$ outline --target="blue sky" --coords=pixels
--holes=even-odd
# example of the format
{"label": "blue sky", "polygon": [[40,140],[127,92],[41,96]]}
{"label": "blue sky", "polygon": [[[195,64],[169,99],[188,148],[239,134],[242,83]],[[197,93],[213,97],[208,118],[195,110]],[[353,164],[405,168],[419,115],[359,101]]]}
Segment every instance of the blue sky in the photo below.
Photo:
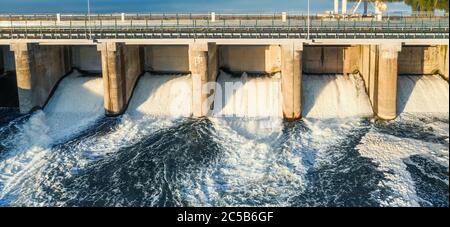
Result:
{"label": "blue sky", "polygon": [[[307,0],[91,0],[91,4],[93,11],[101,13],[112,12],[210,12],[210,11],[231,13],[236,12],[279,12],[283,11],[294,12],[306,12],[306,4]],[[82,12],[86,11],[87,0],[0,0],[0,12],[5,13],[13,12],[20,13],[42,13],[46,12],[50,13],[63,12]],[[311,8],[317,12],[321,12],[333,9],[333,0],[311,0]],[[398,10],[407,10],[407,7],[402,6],[402,3],[398,3],[391,6],[391,9]]]}

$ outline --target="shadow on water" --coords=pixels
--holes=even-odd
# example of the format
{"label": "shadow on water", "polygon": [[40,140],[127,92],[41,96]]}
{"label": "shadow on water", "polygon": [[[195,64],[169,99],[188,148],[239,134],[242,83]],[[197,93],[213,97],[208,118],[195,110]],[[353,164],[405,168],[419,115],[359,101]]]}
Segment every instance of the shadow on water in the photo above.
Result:
{"label": "shadow on water", "polygon": [[412,121],[391,121],[387,122],[383,121],[377,121],[374,125],[377,131],[381,133],[395,136],[401,138],[408,138],[413,139],[445,145],[449,146],[448,138],[449,138],[448,134],[446,135],[441,135],[437,133],[434,128],[426,125],[432,123],[441,123],[448,124],[449,120],[448,118],[423,115],[424,116],[416,116],[418,120]]}
{"label": "shadow on water", "polygon": [[[178,181],[198,169],[207,165],[218,156],[220,149],[218,145],[211,140],[211,123],[206,119],[197,120],[189,119],[171,127],[162,129],[133,145],[122,149],[106,158],[90,163],[86,169],[72,177],[61,181],[66,193],[53,195],[57,201],[65,201],[66,206],[181,206],[186,205],[180,194],[183,185],[177,184]],[[62,146],[71,146],[69,143]]]}
{"label": "shadow on water", "polygon": [[370,129],[368,120],[362,129],[355,129],[350,132],[348,136],[337,144],[333,145],[327,149],[326,153],[330,156],[328,161],[318,163],[313,155],[317,152],[313,150],[305,151],[307,155],[303,158],[308,167],[306,178],[307,182],[306,189],[300,194],[292,199],[292,205],[295,206],[345,207],[354,207],[379,206],[379,200],[389,194],[388,190],[378,187],[378,183],[384,179],[384,174],[377,169],[378,165],[374,163],[371,159],[363,157],[358,153],[356,147],[364,136]]}
{"label": "shadow on water", "polygon": [[407,170],[410,174],[415,184],[415,188],[417,195],[422,199],[418,201],[421,206],[426,207],[449,207],[449,171],[448,167],[440,165],[432,160],[426,158],[418,155],[414,155],[403,161],[407,165]]}
{"label": "shadow on water", "polygon": [[7,143],[13,139],[12,137],[17,134],[20,130],[20,126],[26,122],[28,121],[28,120],[31,116],[31,114],[27,114],[23,115],[16,109],[4,108],[0,108],[0,155],[1,155],[8,150],[7,147],[8,147]]}

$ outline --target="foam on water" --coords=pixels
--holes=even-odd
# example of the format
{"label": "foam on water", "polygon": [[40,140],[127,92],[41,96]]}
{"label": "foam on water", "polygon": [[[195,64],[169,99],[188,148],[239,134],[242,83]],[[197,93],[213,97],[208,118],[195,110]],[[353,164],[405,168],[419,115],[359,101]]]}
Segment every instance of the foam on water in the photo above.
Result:
{"label": "foam on water", "polygon": [[[434,133],[446,137],[447,143],[445,144],[433,142],[436,139],[429,141],[424,140],[424,135],[418,138],[414,138],[385,133],[376,128],[371,129],[363,138],[357,148],[362,156],[370,158],[378,165],[379,170],[384,173],[385,179],[380,182],[380,187],[386,187],[390,189],[392,193],[389,197],[381,200],[379,205],[386,206],[419,206],[423,199],[419,198],[416,193],[417,186],[410,173],[407,169],[407,160],[414,156],[418,155],[427,159],[431,160],[440,165],[444,166],[448,169],[449,164],[448,139],[448,123],[432,121],[423,123],[420,119],[409,118],[408,125],[414,121],[421,122],[423,128],[434,127],[447,128],[440,132],[431,129]],[[395,124],[400,122],[404,125],[405,119],[399,117],[396,121],[388,124]],[[446,182],[448,188],[448,179],[438,179],[442,182]],[[436,178],[431,173],[427,173],[429,178]],[[388,129],[393,131],[393,128]]]}
{"label": "foam on water", "polygon": [[445,113],[449,113],[449,83],[437,75],[427,75],[425,76],[398,76],[398,94],[397,101],[398,113]]}
{"label": "foam on water", "polygon": [[[208,119],[187,119],[191,114],[192,86],[190,76],[159,76],[147,74],[141,77],[126,113],[120,117],[99,119],[103,114],[102,101],[97,99],[102,87],[99,78],[72,76],[65,79],[44,111],[34,114],[20,126],[16,138],[8,137],[7,152],[0,157],[0,205],[23,206],[377,206],[414,206],[437,203],[424,197],[418,189],[416,176],[408,169],[412,162],[405,162],[416,154],[448,168],[448,119],[443,121],[403,114],[395,121],[385,126],[353,116],[367,116],[373,113],[367,109],[367,96],[357,77],[332,76],[323,78],[306,76],[303,90],[314,92],[316,103],[308,103],[311,114],[301,121],[288,123],[282,121],[280,92],[272,92],[281,89],[278,75],[271,77],[233,77],[222,72],[218,79],[221,88],[225,88],[227,82],[241,82],[234,92],[223,98],[225,106],[215,105],[214,115]],[[422,171],[429,177],[448,184],[448,179],[429,171]],[[319,91],[331,94],[332,101],[326,100]],[[334,110],[341,119],[322,119],[333,116]],[[64,100],[76,100],[77,105],[72,105]],[[257,87],[256,96],[252,91],[252,86]],[[338,98],[332,95],[342,95],[347,98]],[[328,104],[333,110],[325,109]],[[359,106],[352,109],[348,105]]]}
{"label": "foam on water", "polygon": [[[70,135],[75,134],[75,129],[80,132],[90,125],[94,127],[72,140],[67,141],[59,145],[50,147],[49,143],[36,150],[40,155],[32,154],[29,150],[30,155],[41,162],[40,166],[29,162],[33,169],[28,168],[26,175],[34,174],[33,179],[21,179],[21,185],[14,185],[10,187],[20,191],[15,194],[13,201],[9,201],[10,205],[18,204],[31,206],[54,205],[64,205],[65,201],[52,198],[47,191],[58,192],[60,196],[59,199],[74,196],[72,191],[67,192],[62,186],[64,178],[74,177],[83,172],[89,165],[114,154],[124,148],[132,146],[161,129],[172,127],[180,116],[191,116],[191,98],[192,89],[190,76],[173,76],[169,75],[159,76],[146,74],[140,79],[126,113],[117,119],[106,119],[93,125],[94,120],[103,115],[103,102],[85,95],[90,93],[77,91],[83,96],[72,97],[72,93],[85,87],[91,87],[95,91],[100,92],[101,83],[94,86],[94,81],[87,81],[80,86],[81,79],[86,80],[86,77],[70,77],[64,80],[40,118],[32,116],[32,119],[43,119],[47,121],[35,125],[44,126],[48,129],[47,138],[60,138],[61,142]],[[83,104],[75,105],[68,104],[67,100],[84,100],[86,99],[91,101]],[[2,190],[5,195],[11,190]],[[24,126],[34,125],[31,121]],[[66,143],[70,148],[70,152],[67,151]],[[36,133],[40,133],[41,129],[36,129]],[[75,106],[80,111],[75,111]],[[15,160],[19,156],[13,156]],[[73,78],[78,78],[75,82]],[[68,131],[63,131],[64,127]],[[24,130],[28,132],[33,130]]]}
{"label": "foam on water", "polygon": [[42,166],[48,164],[47,157],[51,150],[52,145],[65,140],[70,136],[82,131],[103,115],[103,87],[101,78],[83,77],[77,72],[75,72],[63,80],[59,85],[51,100],[43,111],[38,111],[30,116],[29,120],[25,121],[22,125],[18,126],[18,130],[11,138],[7,145],[8,151],[1,154],[0,169],[0,201],[5,199],[5,196],[13,190],[21,190],[28,187],[22,184],[29,177],[34,175]]}
{"label": "foam on water", "polygon": [[302,115],[306,118],[316,118],[320,119],[333,118],[368,117],[374,116],[368,96],[365,91],[364,83],[359,75],[351,75],[347,76],[339,75],[322,75],[318,76],[314,75],[302,75]]}

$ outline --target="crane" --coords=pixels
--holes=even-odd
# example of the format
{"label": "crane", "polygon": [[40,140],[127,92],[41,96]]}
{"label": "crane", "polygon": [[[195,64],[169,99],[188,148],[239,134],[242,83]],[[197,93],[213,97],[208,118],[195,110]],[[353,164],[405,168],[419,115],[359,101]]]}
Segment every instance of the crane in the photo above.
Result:
{"label": "crane", "polygon": [[[363,3],[364,7],[364,11],[363,15],[367,17],[368,13],[369,4],[373,6],[375,14],[381,14],[387,9],[387,5],[382,1],[378,0],[356,0],[351,9],[347,12],[347,0],[342,0],[342,5],[341,14],[344,15],[355,15],[358,9]],[[341,0],[334,0],[334,13],[335,15],[339,14],[339,1]]]}

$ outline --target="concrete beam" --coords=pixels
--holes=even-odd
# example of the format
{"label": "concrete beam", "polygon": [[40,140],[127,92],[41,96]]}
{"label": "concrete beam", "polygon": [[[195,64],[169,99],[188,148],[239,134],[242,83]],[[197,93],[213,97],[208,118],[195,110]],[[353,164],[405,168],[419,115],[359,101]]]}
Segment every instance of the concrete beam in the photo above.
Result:
{"label": "concrete beam", "polygon": [[282,52],[282,63],[281,88],[283,100],[283,115],[285,119],[290,120],[295,120],[301,118],[301,89],[302,65],[301,61],[303,46],[301,43],[293,43],[289,45],[286,44],[281,46]]}
{"label": "concrete beam", "polygon": [[68,54],[68,49],[62,46],[41,46],[35,43],[21,42],[11,43],[11,49],[14,53],[16,69],[20,112],[26,113],[36,108],[42,108],[48,100],[50,95],[60,79],[70,71],[71,67],[70,62],[67,58]]}
{"label": "concrete beam", "polygon": [[143,64],[141,61],[141,52],[138,45],[128,46],[123,43],[110,42],[99,44],[98,49],[101,53],[102,65],[102,71],[104,86],[104,102],[106,115],[113,116],[121,114],[126,110],[137,80],[143,69]]}

